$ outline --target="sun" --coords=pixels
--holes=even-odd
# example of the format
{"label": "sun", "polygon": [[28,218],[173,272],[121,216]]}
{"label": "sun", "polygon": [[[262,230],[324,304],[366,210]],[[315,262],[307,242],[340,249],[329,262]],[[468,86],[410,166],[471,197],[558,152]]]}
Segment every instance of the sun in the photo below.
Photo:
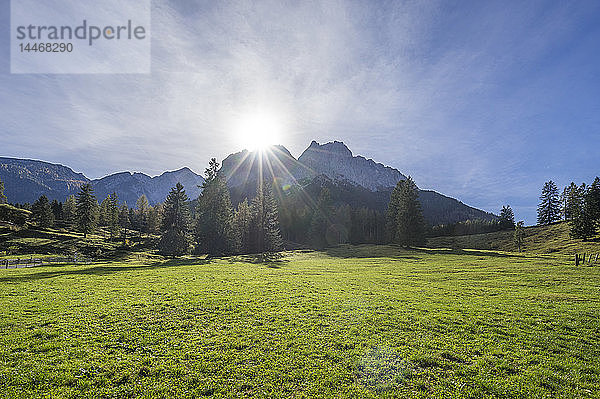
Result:
{"label": "sun", "polygon": [[236,130],[236,139],[239,144],[250,151],[263,150],[270,146],[280,143],[280,137],[283,126],[280,119],[275,114],[264,111],[259,111],[246,114],[239,119]]}

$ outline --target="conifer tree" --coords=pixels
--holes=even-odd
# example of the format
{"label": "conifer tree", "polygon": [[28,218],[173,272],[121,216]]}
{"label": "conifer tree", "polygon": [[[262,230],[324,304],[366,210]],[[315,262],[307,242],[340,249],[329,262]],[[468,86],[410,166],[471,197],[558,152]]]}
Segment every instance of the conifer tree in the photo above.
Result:
{"label": "conifer tree", "polygon": [[590,185],[586,200],[588,204],[588,208],[589,216],[598,224],[600,224],[600,178],[596,177],[591,185]]}
{"label": "conifer tree", "polygon": [[147,198],[144,193],[136,200],[136,220],[137,218],[136,224],[138,228],[140,233],[144,232],[145,234],[147,231],[147,221],[149,209],[149,203]]}
{"label": "conifer tree", "polygon": [[0,178],[0,204],[4,204],[7,203],[7,198],[4,193],[5,188],[4,183]]}
{"label": "conifer tree", "polygon": [[164,214],[161,227],[162,233],[159,243],[159,249],[162,254],[175,257],[187,253],[189,249],[189,241],[188,234],[190,223],[190,216],[188,198],[182,184],[178,182],[176,187],[172,188],[164,204]]}
{"label": "conifer tree", "polygon": [[569,186],[565,187],[561,195],[560,199],[562,210],[561,208],[562,217],[567,221],[571,220],[578,212],[582,204],[583,200],[583,194],[581,189],[572,181]]}
{"label": "conifer tree", "polygon": [[425,223],[423,217],[420,203],[418,199],[419,196],[418,189],[410,176],[405,180],[400,182],[394,190],[398,190],[397,195],[397,203],[396,226],[395,232],[392,233],[393,242],[406,247],[414,245],[421,245],[425,244]]}
{"label": "conifer tree", "polygon": [[209,161],[209,166],[205,172],[205,180],[202,193],[198,196],[198,204],[196,210],[197,215],[195,229],[195,251],[198,253],[205,253],[211,255],[223,255],[237,252],[238,246],[238,239],[233,222],[233,207],[230,199],[230,195],[225,180],[218,173],[219,164],[214,157]]}
{"label": "conifer tree", "polygon": [[53,226],[55,221],[51,206],[48,199],[45,195],[42,195],[33,203],[31,208],[33,220],[41,227],[47,228]]}
{"label": "conifer tree", "polygon": [[251,211],[250,207],[246,197],[242,202],[238,204],[237,209],[234,214],[234,226],[238,233],[239,241],[239,249],[241,253],[250,253],[250,235]]}
{"label": "conifer tree", "polygon": [[87,235],[93,232],[96,228],[98,216],[98,204],[96,198],[93,193],[93,189],[90,184],[85,184],[80,187],[80,191],[76,196],[77,222],[79,231],[84,233],[84,237],[87,238]]}
{"label": "conifer tree", "polygon": [[540,203],[538,207],[538,225],[547,225],[560,220],[560,205],[558,189],[555,183],[551,180],[544,184],[540,198]]}
{"label": "conifer tree", "polygon": [[147,233],[152,234],[156,234],[159,232],[160,222],[160,208],[161,210],[159,203],[153,207],[149,207],[148,212],[146,230],[147,228]]}
{"label": "conifer tree", "polygon": [[63,218],[67,228],[72,228],[76,225],[77,221],[77,209],[76,200],[74,195],[69,195],[63,205]]}
{"label": "conifer tree", "polygon": [[510,205],[507,205],[502,207],[500,214],[500,223],[501,227],[506,229],[510,228],[511,229],[515,227],[514,214],[514,213]]}
{"label": "conifer tree", "polygon": [[63,220],[63,204],[55,199],[55,200],[52,201],[51,206],[52,211],[55,221],[58,220]]}
{"label": "conifer tree", "polygon": [[283,245],[279,226],[277,205],[274,198],[271,186],[265,181],[258,183],[257,193],[251,204],[251,209],[252,217],[250,225],[251,233],[250,245],[252,252],[256,253],[275,252],[280,251]]}
{"label": "conifer tree", "polygon": [[130,226],[129,211],[129,209],[126,203],[123,203],[120,208],[119,211],[119,225],[122,230],[121,236],[122,234],[123,244],[125,245],[127,238],[127,230]]}
{"label": "conifer tree", "polygon": [[400,180],[392,191],[386,214],[386,223],[385,227],[386,233],[386,242],[389,243],[395,242],[394,241],[397,229],[397,219],[399,206],[400,196],[401,191],[404,184],[404,180]]}
{"label": "conifer tree", "polygon": [[516,225],[514,233],[514,243],[518,250],[518,252],[521,252],[522,246],[523,248],[524,234],[524,223],[523,221],[519,221]]}
{"label": "conifer tree", "polygon": [[572,238],[578,238],[585,241],[590,238],[596,235],[596,221],[594,218],[594,200],[595,200],[592,188],[591,186],[585,190],[583,202],[581,206],[573,217],[570,223],[570,234]]}

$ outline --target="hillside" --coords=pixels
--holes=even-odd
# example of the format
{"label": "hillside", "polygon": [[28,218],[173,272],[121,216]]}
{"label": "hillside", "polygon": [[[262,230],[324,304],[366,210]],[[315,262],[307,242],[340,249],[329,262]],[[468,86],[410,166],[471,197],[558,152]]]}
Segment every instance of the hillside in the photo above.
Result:
{"label": "hillside", "polygon": [[[581,240],[574,240],[569,237],[569,227],[567,222],[561,222],[547,226],[533,226],[525,228],[524,252],[541,253],[558,253],[568,255],[572,255],[576,253],[600,253],[600,235],[591,241],[585,242]],[[437,237],[428,239],[428,246],[434,248],[462,248],[489,250],[516,251],[517,249],[513,241],[514,234],[513,230],[489,233],[450,237]]]}

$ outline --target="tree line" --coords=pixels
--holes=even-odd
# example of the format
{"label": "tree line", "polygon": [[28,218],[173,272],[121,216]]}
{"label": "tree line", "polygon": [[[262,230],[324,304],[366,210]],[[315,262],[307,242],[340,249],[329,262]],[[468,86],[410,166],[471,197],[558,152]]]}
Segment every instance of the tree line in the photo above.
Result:
{"label": "tree line", "polygon": [[551,180],[544,184],[540,197],[540,202],[537,211],[537,221],[539,225],[545,225],[557,222],[563,220],[569,222],[571,237],[586,240],[595,236],[600,225],[600,178],[596,177],[590,186],[583,182],[580,186],[572,182],[560,192],[556,184]]}

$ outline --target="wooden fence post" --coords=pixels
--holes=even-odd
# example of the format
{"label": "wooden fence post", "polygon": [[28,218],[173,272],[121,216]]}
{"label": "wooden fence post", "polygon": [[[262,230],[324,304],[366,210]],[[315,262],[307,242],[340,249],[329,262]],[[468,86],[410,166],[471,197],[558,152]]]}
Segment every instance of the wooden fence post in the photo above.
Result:
{"label": "wooden fence post", "polygon": [[575,256],[575,265],[578,266],[579,264],[579,254],[576,253]]}

